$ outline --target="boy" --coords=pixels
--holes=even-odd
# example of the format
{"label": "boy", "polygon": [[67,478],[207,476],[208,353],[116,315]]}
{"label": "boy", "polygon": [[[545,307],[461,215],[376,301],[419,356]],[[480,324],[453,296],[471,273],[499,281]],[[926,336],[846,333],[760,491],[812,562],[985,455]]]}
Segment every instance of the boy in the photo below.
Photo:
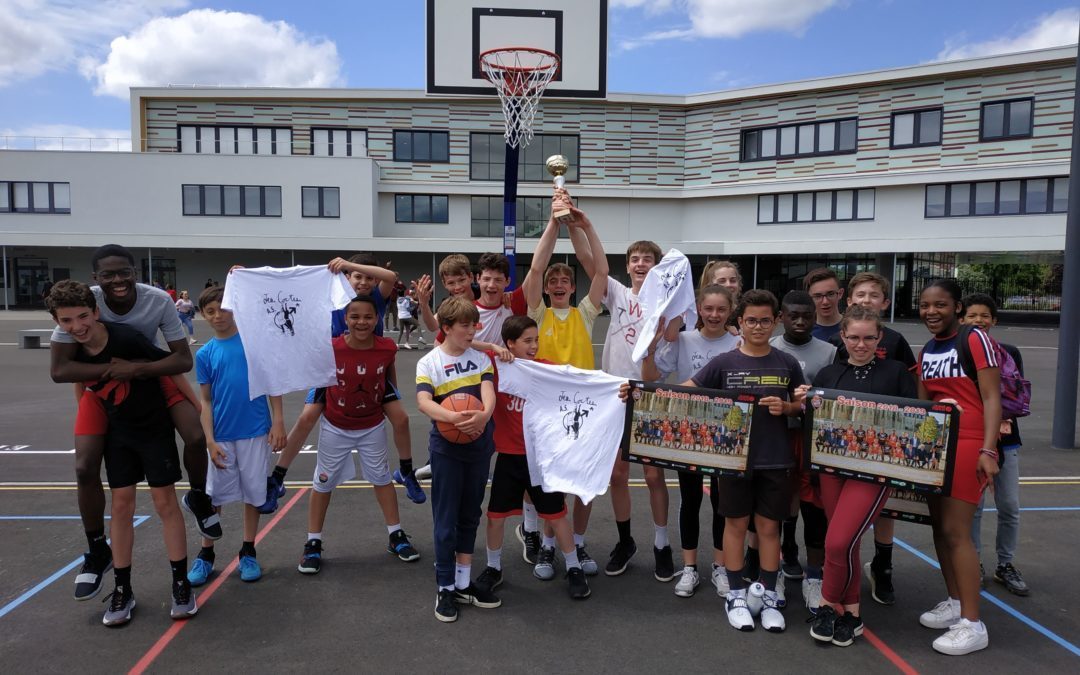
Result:
{"label": "boy", "polygon": [[[502,584],[501,551],[506,517],[522,512],[524,492],[530,496],[534,510],[553,527],[555,535],[544,539],[543,548],[553,550],[557,542],[566,562],[570,596],[575,599],[586,599],[590,594],[589,585],[577,557],[572,528],[566,517],[565,496],[561,493],[547,493],[531,483],[526,457],[522,421],[523,399],[500,391],[496,399],[494,440],[497,454],[488,506],[487,535],[487,567],[475,583],[488,592]],[[501,339],[517,359],[533,360],[538,348],[538,331],[535,321],[526,316],[511,316],[502,323]]]}
{"label": "boy", "polygon": [[780,563],[779,525],[790,513],[793,486],[792,481],[795,459],[784,417],[798,415],[806,388],[801,366],[790,354],[771,348],[769,341],[779,310],[775,297],[768,291],[754,289],[742,294],[736,313],[743,341],[739,349],[719,355],[683,385],[688,386],[742,391],[763,396],[754,408],[748,462],[750,474],[747,478],[718,477],[719,513],[725,517],[724,554],[730,589],[726,604],[729,623],[740,631],[754,630],[754,618],[747,603],[748,582],[743,578],[743,545],[750,518],[754,516],[760,551],[760,580],[765,588],[761,618],[762,627],[771,632],[782,632],[786,625],[778,608],[776,588]]}
{"label": "boy", "polygon": [[[418,409],[432,420],[429,447],[432,476],[432,503],[436,564],[437,597],[434,616],[441,622],[454,622],[459,617],[455,603],[468,604],[483,608],[498,608],[502,601],[492,592],[471,581],[471,565],[493,445],[493,425],[491,421],[496,402],[493,365],[487,355],[471,347],[480,313],[467,297],[451,296],[440,304],[438,314],[445,340],[418,362],[416,372]],[[481,401],[483,409],[452,412],[440,405],[449,395],[466,393]],[[449,423],[474,440],[463,443],[451,443],[442,436],[436,427],[437,422]]]}
{"label": "boy", "polygon": [[[107,418],[109,430],[104,449],[106,472],[112,494],[111,525],[115,587],[102,621],[107,626],[118,626],[130,621],[135,602],[131,579],[136,484],[146,478],[154,504],[163,525],[163,534],[172,572],[172,605],[170,617],[184,620],[197,612],[196,602],[185,574],[187,567],[186,534],[174,486],[181,476],[173,426],[168,410],[168,402],[156,377],[148,379],[123,379],[112,377],[110,371],[115,359],[159,362],[169,357],[169,353],[157,348],[138,332],[126,326],[101,323],[95,296],[87,285],[66,279],[55,285],[47,301],[48,308],[58,326],[76,341],[75,360],[82,363],[102,364],[107,367],[103,378],[86,382],[87,394],[100,398]],[[178,391],[173,397],[183,397]]]}
{"label": "boy", "polygon": [[[202,407],[201,418],[211,457],[207,489],[219,514],[223,504],[243,502],[243,539],[239,554],[239,572],[241,580],[252,583],[262,576],[253,541],[258,531],[259,509],[265,501],[267,469],[271,450],[278,450],[286,444],[281,396],[249,398],[247,363],[244,348],[232,312],[221,309],[224,287],[216,286],[203,290],[198,301],[199,311],[211,326],[215,336],[196,354],[196,371],[201,393]],[[194,587],[204,585],[212,572],[215,559],[213,540],[204,538],[201,549],[186,576]]]}
{"label": "boy", "polygon": [[[473,300],[471,289],[472,277],[471,266],[467,257],[461,254],[451,254],[442,260],[437,268],[442,284],[451,297],[463,295],[468,299]],[[422,275],[417,288],[417,294],[420,304],[421,319],[430,332],[437,333],[440,329],[440,325],[436,314],[434,314],[430,303],[432,295],[432,281],[429,275]]]}
{"label": "boy", "polygon": [[832,337],[839,334],[841,317],[840,305],[844,294],[836,272],[828,268],[818,268],[809,272],[803,279],[804,290],[808,292],[816,306],[816,323],[813,330],[813,336],[819,339],[828,341]]}
{"label": "boy", "polygon": [[[1002,420],[1001,435],[998,445],[1001,469],[994,479],[993,494],[997,511],[996,549],[998,561],[993,578],[1012,593],[1022,596],[1029,596],[1030,590],[1019,570],[1012,565],[1017,545],[1019,526],[1019,451],[1022,445],[1017,420]],[[998,320],[996,303],[990,296],[983,294],[972,294],[962,299],[965,312],[963,322],[980,328],[988,334]],[[986,491],[975,513],[972,535],[977,551],[981,551],[981,519],[985,498]],[[1022,376],[1024,371],[1021,353],[1014,345],[998,343],[1011,356]]]}
{"label": "boy", "polygon": [[420,558],[401,527],[396,495],[388,464],[384,404],[387,388],[395,379],[396,346],[392,340],[374,334],[381,322],[375,300],[370,296],[356,296],[344,309],[347,332],[332,339],[338,378],[337,384],[325,389],[326,403],[321,424],[313,483],[309,505],[307,541],[297,570],[304,574],[316,574],[321,570],[322,530],[333,489],[357,475],[352,453],[355,448],[364,479],[373,485],[375,496],[382,512],[389,537],[387,551],[406,563]]}

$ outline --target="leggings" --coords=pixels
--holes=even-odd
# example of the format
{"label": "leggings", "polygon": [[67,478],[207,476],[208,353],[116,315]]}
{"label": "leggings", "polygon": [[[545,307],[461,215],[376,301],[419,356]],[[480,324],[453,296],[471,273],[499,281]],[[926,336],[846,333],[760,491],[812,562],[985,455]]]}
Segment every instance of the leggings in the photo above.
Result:
{"label": "leggings", "polygon": [[[705,477],[701,474],[686,472],[678,472],[681,503],[679,511],[679,523],[682,550],[698,550],[700,524],[699,515],[704,493],[703,482]],[[722,550],[725,525],[725,519],[717,513],[719,497],[716,476],[711,476],[710,481],[710,498],[713,516],[712,521],[713,545],[715,550]]]}
{"label": "leggings", "polygon": [[860,599],[860,546],[861,538],[877,518],[890,492],[888,488],[877,484],[820,474],[821,495],[828,518],[828,528],[825,540],[825,562],[822,595],[824,601],[832,604],[857,605]]}

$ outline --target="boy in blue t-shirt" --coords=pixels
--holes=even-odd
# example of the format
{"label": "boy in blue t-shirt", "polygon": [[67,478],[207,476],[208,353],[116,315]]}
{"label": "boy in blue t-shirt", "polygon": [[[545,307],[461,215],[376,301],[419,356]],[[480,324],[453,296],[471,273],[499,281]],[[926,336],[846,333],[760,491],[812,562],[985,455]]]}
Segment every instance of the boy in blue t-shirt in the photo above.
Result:
{"label": "boy in blue t-shirt", "polygon": [[[206,489],[218,514],[224,504],[244,501],[243,540],[239,555],[239,575],[244,582],[255,582],[263,574],[256,558],[254,542],[258,527],[260,508],[266,499],[268,462],[272,447],[276,451],[284,446],[286,437],[280,396],[250,398],[246,354],[231,311],[220,308],[225,289],[216,286],[204,290],[198,301],[199,310],[214,331],[214,338],[199,350],[196,356],[196,370],[202,401],[201,420],[211,458]],[[188,573],[188,579],[192,586],[203,586],[212,572],[215,556],[212,540],[204,538],[201,549]]]}

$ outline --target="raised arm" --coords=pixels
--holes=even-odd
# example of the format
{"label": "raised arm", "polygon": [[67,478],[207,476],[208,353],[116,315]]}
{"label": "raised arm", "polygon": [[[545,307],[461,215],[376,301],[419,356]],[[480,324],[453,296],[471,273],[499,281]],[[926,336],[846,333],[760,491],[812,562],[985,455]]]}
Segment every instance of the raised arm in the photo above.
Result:
{"label": "raised arm", "polygon": [[433,283],[431,277],[425,274],[421,277],[417,283],[416,299],[420,310],[420,318],[429,331],[437,333],[439,329],[437,318],[432,310],[430,301],[432,294],[432,287]]}
{"label": "raised arm", "polygon": [[338,256],[329,262],[328,267],[334,273],[346,273],[357,272],[374,278],[379,281],[379,291],[384,298],[388,297],[399,277],[398,273],[390,269],[378,266],[353,263]]}
{"label": "raised arm", "polygon": [[543,278],[555,246],[560,226],[550,217],[548,223],[536,247],[529,270],[522,284],[522,289],[528,308],[534,308],[542,302]]}
{"label": "raised arm", "polygon": [[[606,294],[607,289],[609,268],[605,251],[594,226],[581,210],[572,207],[571,212],[576,217],[572,227],[578,227],[584,231],[593,258],[594,268],[590,275],[591,281],[588,296],[593,305],[599,308]],[[580,262],[580,255],[575,246],[575,252]]]}

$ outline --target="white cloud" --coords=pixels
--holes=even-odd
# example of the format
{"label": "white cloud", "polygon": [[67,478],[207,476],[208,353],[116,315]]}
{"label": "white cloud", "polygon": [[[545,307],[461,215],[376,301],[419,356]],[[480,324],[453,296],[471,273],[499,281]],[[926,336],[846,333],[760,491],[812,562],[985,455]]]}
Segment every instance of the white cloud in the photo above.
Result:
{"label": "white cloud", "polygon": [[19,128],[0,128],[0,149],[49,150],[94,151],[131,151],[130,131],[126,129],[95,128],[64,124],[37,124]]}
{"label": "white cloud", "polygon": [[307,37],[291,25],[282,21],[269,21],[255,15],[237,12],[200,9],[175,17],[160,17],[151,20],[128,35],[113,39],[106,60],[85,59],[80,67],[84,75],[95,82],[95,93],[128,99],[128,87],[177,84],[286,86],[291,87],[320,87],[341,85],[341,63],[334,41]]}
{"label": "white cloud", "polygon": [[1023,32],[1010,36],[1005,36],[981,42],[966,43],[963,36],[947,40],[945,47],[937,56],[938,61],[952,60],[1025,51],[1077,43],[1080,20],[1080,9],[1069,8],[1059,10],[1050,14],[1043,15],[1027,26]]}

